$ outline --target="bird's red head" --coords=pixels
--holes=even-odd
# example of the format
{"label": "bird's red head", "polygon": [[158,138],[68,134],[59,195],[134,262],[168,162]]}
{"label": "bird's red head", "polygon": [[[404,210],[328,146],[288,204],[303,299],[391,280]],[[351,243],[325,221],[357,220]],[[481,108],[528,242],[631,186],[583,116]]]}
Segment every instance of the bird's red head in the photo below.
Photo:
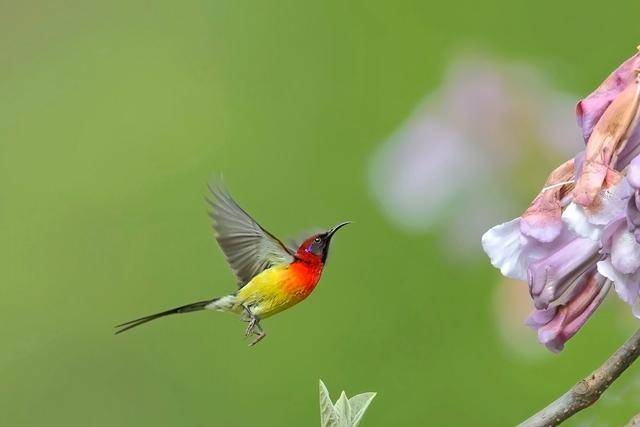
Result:
{"label": "bird's red head", "polygon": [[296,257],[304,261],[325,264],[328,254],[331,240],[336,231],[346,225],[352,223],[348,221],[339,224],[325,232],[316,234],[308,238],[301,244],[296,253]]}

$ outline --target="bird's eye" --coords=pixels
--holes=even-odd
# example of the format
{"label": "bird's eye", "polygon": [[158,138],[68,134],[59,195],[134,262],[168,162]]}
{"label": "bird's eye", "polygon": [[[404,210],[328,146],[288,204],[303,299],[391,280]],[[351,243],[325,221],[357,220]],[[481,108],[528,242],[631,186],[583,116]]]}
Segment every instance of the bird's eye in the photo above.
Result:
{"label": "bird's eye", "polygon": [[316,237],[314,240],[315,243],[319,243],[323,240],[319,237]]}

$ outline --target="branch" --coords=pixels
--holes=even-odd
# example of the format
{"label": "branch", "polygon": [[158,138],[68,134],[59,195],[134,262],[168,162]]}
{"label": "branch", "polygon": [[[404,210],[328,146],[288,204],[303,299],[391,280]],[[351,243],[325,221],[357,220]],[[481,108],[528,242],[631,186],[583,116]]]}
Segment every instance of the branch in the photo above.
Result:
{"label": "branch", "polygon": [[601,366],[579,382],[559,398],[521,424],[520,427],[537,427],[556,426],[576,413],[595,403],[606,390],[640,355],[640,328]]}

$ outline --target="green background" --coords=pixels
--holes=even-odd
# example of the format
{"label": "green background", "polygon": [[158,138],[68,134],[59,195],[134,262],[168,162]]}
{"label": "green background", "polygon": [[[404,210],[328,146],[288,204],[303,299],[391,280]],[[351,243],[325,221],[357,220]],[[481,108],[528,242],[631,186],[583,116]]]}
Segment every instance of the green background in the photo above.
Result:
{"label": "green background", "polygon": [[[371,153],[442,79],[442,72],[460,49],[480,48],[503,58],[530,62],[546,71],[559,89],[580,95],[587,93],[638,45],[638,8],[635,2],[453,2],[147,1],[93,1],[0,2],[0,338],[0,425],[178,426],[318,425],[317,380],[322,377],[332,393],[379,392],[362,426],[417,425],[513,425],[552,399],[600,363],[629,335],[634,322],[621,323],[618,304],[607,303],[560,355],[531,359],[514,357],[498,337],[492,300],[498,274],[483,256],[458,262],[442,253],[436,234],[408,235],[387,222],[371,194],[367,179]],[[112,325],[131,318],[231,291],[235,283],[212,237],[203,199],[206,182],[222,173],[235,198],[276,234],[283,236],[349,219],[357,222],[336,237],[328,269],[314,295],[303,304],[264,323],[270,337],[253,349],[242,340],[243,325],[230,315],[202,313],[164,320],[115,338]],[[572,420],[570,425],[620,425],[640,410],[635,367],[611,389],[609,398]],[[544,177],[528,186],[532,196]]]}

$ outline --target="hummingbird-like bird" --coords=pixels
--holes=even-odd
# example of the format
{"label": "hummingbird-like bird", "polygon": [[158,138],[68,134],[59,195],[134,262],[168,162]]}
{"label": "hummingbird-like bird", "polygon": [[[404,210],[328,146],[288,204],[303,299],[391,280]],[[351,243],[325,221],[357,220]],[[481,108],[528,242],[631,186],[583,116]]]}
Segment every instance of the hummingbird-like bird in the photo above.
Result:
{"label": "hummingbird-like bird", "polygon": [[289,247],[264,228],[243,209],[237,203],[226,190],[220,187],[210,187],[211,195],[207,200],[211,207],[210,215],[213,221],[215,237],[238,281],[238,290],[228,295],[189,304],[127,322],[116,326],[117,334],[153,320],[174,314],[206,310],[231,312],[241,316],[242,320],[248,323],[245,336],[257,335],[249,345],[253,346],[265,337],[266,333],[260,324],[261,320],[287,309],[307,298],[315,288],[320,279],[326,263],[332,237],[341,228],[351,222],[343,222],[326,231],[308,237],[295,249]]}

